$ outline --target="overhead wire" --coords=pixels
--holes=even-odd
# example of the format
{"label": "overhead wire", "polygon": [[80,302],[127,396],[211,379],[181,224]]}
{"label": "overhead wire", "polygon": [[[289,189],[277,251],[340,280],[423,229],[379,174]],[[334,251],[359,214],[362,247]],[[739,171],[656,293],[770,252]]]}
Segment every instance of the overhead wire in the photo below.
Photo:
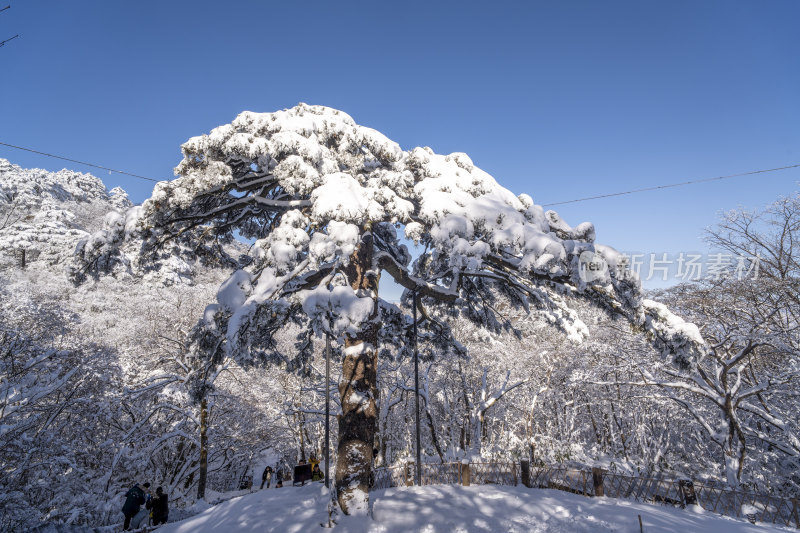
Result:
{"label": "overhead wire", "polygon": [[23,147],[2,142],[0,142],[0,145],[9,147],[54,158],[76,163],[83,165],[101,169],[129,176],[148,181],[155,182],[164,181],[124,171],[114,169],[100,165],[77,160],[28,148]]}
{"label": "overhead wire", "polygon": [[16,35],[8,39],[4,40],[0,42],[0,47],[4,46],[6,43],[20,36],[19,35],[19,34]]}
{"label": "overhead wire", "polygon": [[[672,188],[689,185],[755,175],[791,169],[800,167],[800,163],[790,165],[714,177],[641,188],[624,191],[603,194],[575,199],[542,204],[542,207],[547,207],[620,196],[643,192]],[[34,153],[87,166],[101,169],[136,178],[153,182],[164,181],[132,173],[74,159],[49,153],[2,142],[0,145]]]}
{"label": "overhead wire", "polygon": [[[0,41],[0,47],[4,46],[6,43],[14,39],[19,37],[19,34],[17,34],[12,37],[2,41]],[[0,8],[0,12],[2,12],[8,9],[10,9],[10,5],[7,6],[2,8]]]}
{"label": "overhead wire", "polygon": [[715,177],[662,185],[604,194],[569,200],[543,204],[542,207],[548,207],[605,198],[620,196],[642,192],[671,188],[688,185],[747,176],[796,168],[800,167],[800,163],[781,167],[766,169]]}

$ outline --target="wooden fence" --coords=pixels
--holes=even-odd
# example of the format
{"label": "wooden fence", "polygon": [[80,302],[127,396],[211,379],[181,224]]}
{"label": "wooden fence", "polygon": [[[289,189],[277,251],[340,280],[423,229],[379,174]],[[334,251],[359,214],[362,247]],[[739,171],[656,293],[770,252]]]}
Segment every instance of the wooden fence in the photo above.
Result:
{"label": "wooden fence", "polygon": [[[800,504],[798,500],[748,492],[687,480],[675,480],[662,477],[638,477],[612,473],[598,468],[583,470],[558,467],[530,467],[526,460],[519,463],[431,463],[421,465],[421,485],[448,484],[470,485],[475,484],[522,485],[533,488],[550,488],[588,496],[601,496],[684,507],[696,504],[708,511],[723,515],[768,523],[800,528]],[[371,489],[376,490],[414,484],[414,465],[374,469]]]}

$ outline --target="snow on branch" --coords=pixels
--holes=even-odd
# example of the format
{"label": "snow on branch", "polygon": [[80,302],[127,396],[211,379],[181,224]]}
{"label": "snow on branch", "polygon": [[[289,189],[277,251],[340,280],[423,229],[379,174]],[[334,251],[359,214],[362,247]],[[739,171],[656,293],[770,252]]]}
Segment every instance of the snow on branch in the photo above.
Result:
{"label": "snow on branch", "polygon": [[[493,303],[500,295],[522,308],[533,307],[578,343],[589,333],[565,296],[583,297],[620,315],[650,334],[655,344],[685,367],[706,351],[698,330],[655,302],[643,301],[639,280],[624,269],[624,260],[614,249],[595,243],[595,227],[587,221],[573,228],[554,211],[545,211],[526,194],[514,195],[462,153],[442,155],[420,146],[406,151],[377,131],[360,125],[344,112],[324,107],[303,104],[273,113],[243,112],[233,121],[187,141],[182,147],[184,158],[176,169],[177,179],[157,184],[150,199],[119,219],[113,234],[89,239],[78,255],[78,265],[107,264],[130,241],[139,242],[141,256],[124,262],[132,269],[143,268],[146,256],[162,249],[179,258],[223,257],[221,242],[238,235],[252,240],[248,253],[236,259],[225,255],[224,260],[236,262],[233,283],[240,294],[208,312],[223,310],[229,316],[227,349],[248,354],[248,343],[259,340],[259,334],[240,335],[257,322],[272,328],[277,320],[317,321],[324,313],[346,318],[339,327],[354,333],[376,317],[360,308],[357,300],[379,298],[353,286],[358,282],[348,277],[369,267],[346,267],[373,232],[370,273],[374,279],[383,271],[431,305],[458,309],[474,320],[494,327],[498,321]],[[398,228],[409,239],[424,245],[424,252],[409,267],[410,255],[399,241]],[[353,287],[355,299],[342,300],[345,286]],[[586,260],[597,264],[587,277]],[[331,285],[331,272],[342,280]]]}

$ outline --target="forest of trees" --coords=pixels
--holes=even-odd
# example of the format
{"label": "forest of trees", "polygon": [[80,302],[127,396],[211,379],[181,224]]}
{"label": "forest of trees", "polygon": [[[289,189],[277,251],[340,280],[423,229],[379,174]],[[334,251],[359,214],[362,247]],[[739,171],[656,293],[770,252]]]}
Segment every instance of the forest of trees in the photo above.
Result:
{"label": "forest of trees", "polygon": [[[402,464],[414,455],[414,382],[410,345],[411,288],[418,292],[422,443],[424,461],[437,462],[474,458],[601,466],[621,472],[663,472],[794,497],[800,496],[798,405],[800,274],[796,244],[800,238],[800,194],[786,197],[759,211],[733,210],[705,235],[711,249],[759,258],[758,276],[698,280],[645,295],[635,280],[612,273],[590,285],[579,278],[576,257],[588,248],[615,263],[616,252],[595,242],[591,223],[570,227],[552,211],[546,213],[526,196],[514,197],[460,153],[442,157],[424,148],[403,152],[386,138],[326,110],[299,107],[276,119],[251,114],[186,143],[178,180],[161,183],[143,206],[133,206],[122,190],[107,191],[100,180],[86,174],[22,169],[0,159],[0,467],[0,529],[16,531],[47,521],[97,525],[119,522],[122,495],[133,482],[144,480],[163,486],[178,507],[226,487],[266,452],[276,457],[323,454],[325,388],[331,389],[340,425],[331,424],[343,510],[358,510],[358,499],[343,488],[376,466]],[[381,271],[408,289],[400,303],[377,298]],[[331,382],[324,382],[324,335],[335,338]],[[397,230],[425,250],[413,258]]]}

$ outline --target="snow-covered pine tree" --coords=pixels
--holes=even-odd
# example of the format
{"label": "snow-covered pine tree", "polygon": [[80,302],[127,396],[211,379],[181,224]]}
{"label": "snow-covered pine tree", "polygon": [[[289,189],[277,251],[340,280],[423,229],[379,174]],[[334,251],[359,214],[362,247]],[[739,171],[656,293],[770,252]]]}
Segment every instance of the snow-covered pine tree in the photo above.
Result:
{"label": "snow-covered pine tree", "polygon": [[[291,109],[265,114],[242,112],[233,122],[185,142],[177,179],[157,184],[151,198],[120,220],[115,231],[95,236],[78,249],[78,274],[121,262],[143,268],[147,258],[168,248],[183,253],[219,251],[214,242],[238,235],[254,243],[219,291],[217,304],[208,307],[198,327],[215,332],[227,354],[242,363],[284,358],[292,368],[302,368],[310,356],[311,336],[328,330],[344,342],[336,486],[339,503],[346,514],[366,512],[378,408],[376,380],[378,344],[407,340],[410,318],[399,308],[380,301],[378,288],[382,272],[419,297],[420,326],[438,334],[443,346],[459,347],[448,331],[427,312],[431,306],[442,306],[494,330],[510,325],[492,307],[499,294],[518,306],[535,309],[576,341],[588,331],[563,295],[578,295],[626,318],[683,366],[691,363],[703,348],[698,330],[658,305],[642,299],[638,280],[618,274],[621,256],[611,248],[594,243],[595,229],[589,222],[571,228],[553,211],[546,212],[526,195],[514,196],[462,153],[440,155],[425,147],[405,151],[378,131],[356,124],[347,114],[330,108],[301,104]],[[279,353],[270,337],[289,320],[307,325],[295,354]],[[610,268],[594,274],[590,283],[582,279],[580,257],[585,251]],[[415,262],[397,235],[398,228],[425,249]],[[140,241],[142,256],[125,258],[123,241]]]}

